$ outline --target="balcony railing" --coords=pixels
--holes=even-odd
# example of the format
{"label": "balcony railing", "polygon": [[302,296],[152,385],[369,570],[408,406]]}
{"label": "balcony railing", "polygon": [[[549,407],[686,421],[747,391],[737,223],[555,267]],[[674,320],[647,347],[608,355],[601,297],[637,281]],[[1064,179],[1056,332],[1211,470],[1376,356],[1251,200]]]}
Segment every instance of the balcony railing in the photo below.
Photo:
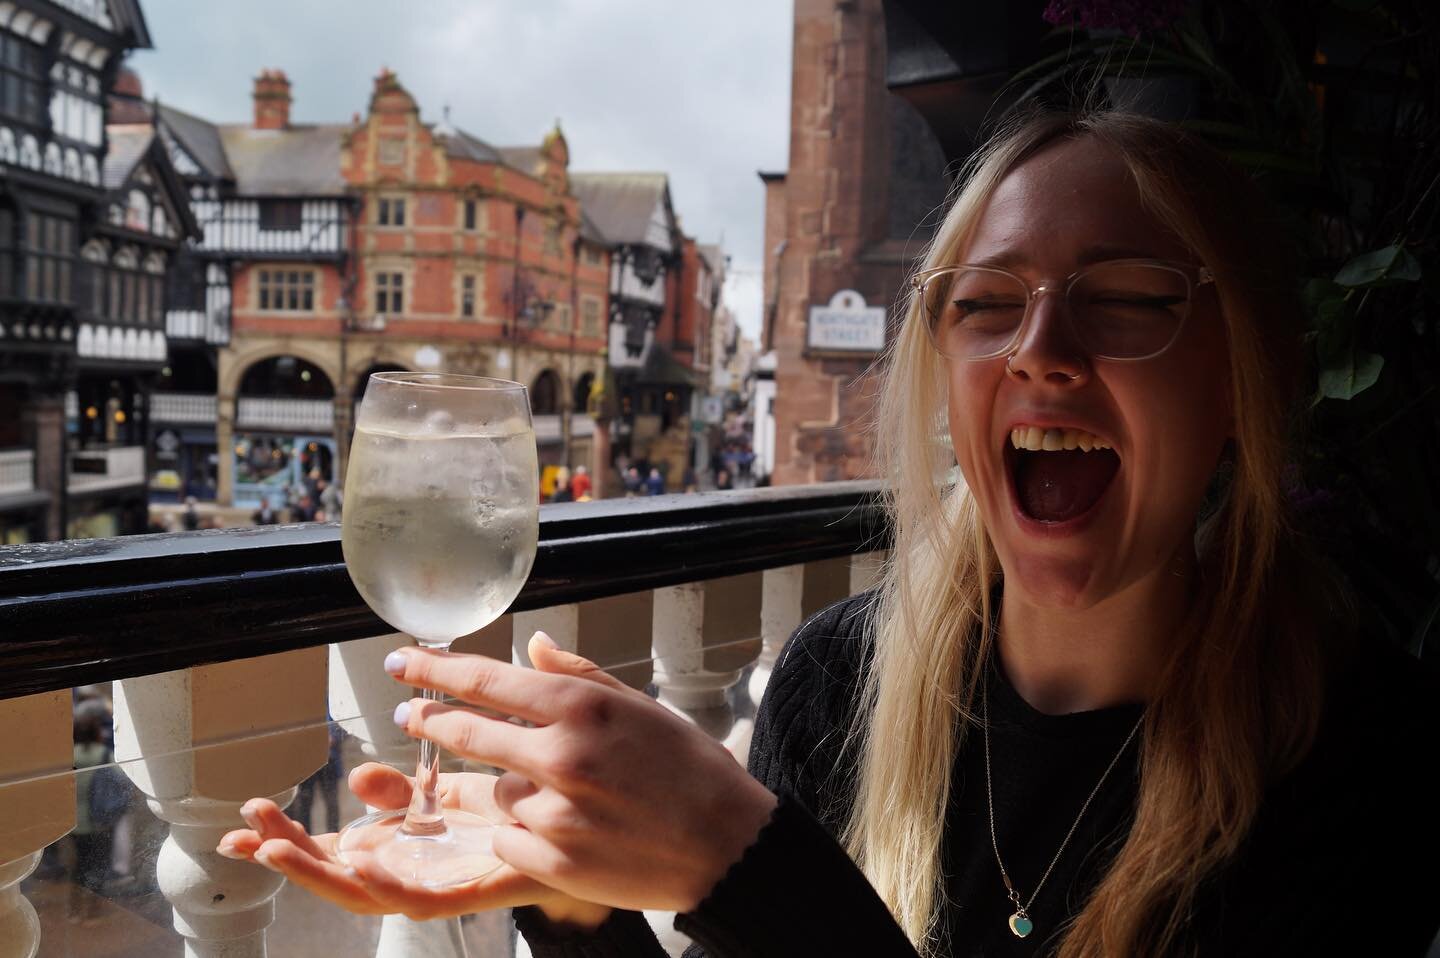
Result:
{"label": "balcony railing", "polygon": [[146,459],[144,446],[118,446],[103,449],[74,451],[70,455],[70,472],[67,485],[71,493],[91,492],[142,484],[146,481]]}
{"label": "balcony railing", "polygon": [[297,432],[316,432],[328,434],[332,431],[334,422],[333,400],[319,400],[259,397],[241,397],[237,403],[236,426],[242,429],[266,429]]}
{"label": "balcony railing", "polygon": [[335,259],[344,255],[348,247],[347,231],[351,215],[349,201],[338,199],[300,201],[300,219],[283,227],[263,220],[260,206],[275,200],[231,198],[223,200],[205,200],[193,202],[192,208],[204,234],[199,248],[206,253],[237,253],[262,254],[269,258]]}
{"label": "balcony railing", "polygon": [[34,487],[34,451],[27,449],[0,450],[0,496],[20,494],[32,491]]}
{"label": "balcony railing", "polygon": [[[226,830],[240,826],[239,806],[251,795],[270,795],[283,804],[325,788],[329,734],[336,734],[341,765],[376,759],[410,771],[415,747],[388,719],[395,705],[410,694],[385,676],[380,662],[403,641],[363,605],[345,573],[336,526],[312,525],[56,543],[0,550],[0,717],[15,747],[0,750],[0,929],[14,929],[19,954],[91,955],[88,943],[123,936],[140,954],[210,954],[261,958],[269,941],[272,954],[375,954],[384,958],[460,958],[462,940],[473,954],[512,955],[508,913],[427,923],[350,916],[290,888],[273,872],[217,856],[212,848]],[[531,578],[507,616],[456,646],[508,659],[538,627],[694,721],[745,760],[753,709],[782,643],[807,615],[872,583],[885,530],[873,483],[840,484],[549,506],[542,509],[539,551]],[[113,682],[117,766],[136,789],[111,864],[127,874],[80,886],[67,879],[63,836],[75,827],[77,785],[104,773],[71,771],[71,688]],[[340,822],[361,811],[352,796],[338,798]],[[684,947],[662,919],[667,948]],[[44,858],[37,876],[20,882]]]}
{"label": "balcony railing", "polygon": [[151,396],[150,405],[150,413],[151,421],[158,424],[186,424],[213,425],[217,418],[217,397],[212,394],[156,393]]}

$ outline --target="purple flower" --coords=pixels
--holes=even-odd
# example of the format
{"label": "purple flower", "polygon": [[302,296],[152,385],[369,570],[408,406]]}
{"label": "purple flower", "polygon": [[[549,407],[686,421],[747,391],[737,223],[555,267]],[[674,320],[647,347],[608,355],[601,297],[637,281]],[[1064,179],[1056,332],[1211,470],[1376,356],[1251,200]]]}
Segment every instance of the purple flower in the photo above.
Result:
{"label": "purple flower", "polygon": [[1051,24],[1089,30],[1100,29],[1119,29],[1135,39],[1143,33],[1157,33],[1169,27],[1185,13],[1189,0],[1050,0],[1043,14],[1044,19]]}

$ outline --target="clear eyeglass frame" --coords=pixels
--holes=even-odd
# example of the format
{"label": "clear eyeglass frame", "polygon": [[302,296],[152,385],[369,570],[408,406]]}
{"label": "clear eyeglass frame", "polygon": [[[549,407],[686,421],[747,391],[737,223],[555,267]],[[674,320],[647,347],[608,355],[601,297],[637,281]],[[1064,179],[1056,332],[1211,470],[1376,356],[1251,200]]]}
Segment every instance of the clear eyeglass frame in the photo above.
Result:
{"label": "clear eyeglass frame", "polygon": [[[924,316],[927,335],[935,349],[943,356],[968,361],[985,361],[1009,354],[1022,338],[1039,295],[1049,292],[1061,292],[1066,303],[1065,317],[1078,341],[1085,342],[1084,330],[1077,328],[1069,302],[1070,292],[1078,282],[1096,270],[1118,266],[1143,266],[1167,269],[1185,278],[1187,285],[1187,294],[1183,312],[1169,341],[1158,349],[1140,356],[1114,356],[1091,352],[1091,358],[1114,362],[1135,362],[1151,359],[1164,353],[1178,340],[1189,317],[1195,294],[1199,288],[1216,280],[1213,272],[1206,266],[1169,260],[1145,258],[1128,258],[1096,262],[1076,270],[1059,282],[1049,282],[1033,285],[1021,275],[1003,267],[968,264],[959,264],[922,270],[911,277],[910,284],[917,297],[919,310]],[[1028,292],[1024,311],[1013,335],[1003,346],[978,355],[949,357],[938,340],[934,326],[936,321],[925,308],[924,292],[926,286],[936,278],[965,270],[977,270],[1011,278]]]}

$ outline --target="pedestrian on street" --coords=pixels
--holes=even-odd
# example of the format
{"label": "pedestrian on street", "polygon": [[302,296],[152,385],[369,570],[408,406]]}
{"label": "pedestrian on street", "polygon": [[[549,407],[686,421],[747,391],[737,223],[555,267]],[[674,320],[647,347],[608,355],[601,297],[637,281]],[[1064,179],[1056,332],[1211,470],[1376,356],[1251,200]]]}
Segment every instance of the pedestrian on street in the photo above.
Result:
{"label": "pedestrian on street", "polygon": [[340,521],[343,502],[343,496],[339,485],[320,478],[317,483],[318,493],[318,504],[324,511],[329,521]]}
{"label": "pedestrian on street", "polygon": [[665,481],[658,468],[652,467],[645,482],[645,491],[647,495],[651,496],[662,495],[665,491]]}
{"label": "pedestrian on street", "polygon": [[253,523],[257,526],[263,526],[279,523],[279,517],[277,513],[270,504],[269,499],[262,499],[261,506],[251,516]]}
{"label": "pedestrian on street", "polygon": [[571,488],[575,501],[590,501],[590,494],[592,486],[592,480],[585,465],[580,465],[575,468],[574,475],[571,480]]}
{"label": "pedestrian on street", "polygon": [[182,514],[182,524],[185,531],[194,531],[198,529],[200,524],[200,519],[196,507],[197,500],[192,496],[187,496],[185,502],[185,508]]}

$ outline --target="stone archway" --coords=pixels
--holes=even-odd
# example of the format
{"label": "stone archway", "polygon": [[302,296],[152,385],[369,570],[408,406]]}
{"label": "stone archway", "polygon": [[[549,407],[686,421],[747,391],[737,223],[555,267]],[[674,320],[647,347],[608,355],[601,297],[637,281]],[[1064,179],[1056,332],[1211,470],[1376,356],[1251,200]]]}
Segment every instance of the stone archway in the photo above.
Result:
{"label": "stone archway", "polygon": [[594,372],[586,371],[578,377],[573,387],[571,410],[576,413],[587,413],[589,396],[596,378]]}
{"label": "stone archway", "polygon": [[559,376],[550,368],[541,371],[535,378],[530,388],[530,401],[533,415],[555,415],[561,411],[560,399],[561,395],[561,386]]}
{"label": "stone archway", "polygon": [[[312,344],[270,341],[239,352],[225,350],[220,353],[219,400],[216,434],[219,457],[217,501],[226,505],[247,504],[258,495],[267,502],[281,496],[281,480],[263,467],[256,450],[262,446],[283,467],[291,456],[307,474],[316,467],[328,481],[342,473],[335,423],[337,364],[324,348]],[[277,487],[269,491],[267,483]]]}
{"label": "stone archway", "polygon": [[332,385],[342,381],[337,355],[322,344],[271,339],[240,350],[228,349],[221,350],[219,356],[219,396],[224,397],[234,397],[238,395],[241,380],[252,367],[264,361],[289,356],[305,361],[323,372]]}
{"label": "stone archway", "polygon": [[355,378],[351,394],[353,402],[358,405],[363,397],[368,380],[372,374],[383,372],[409,372],[413,370],[402,364],[393,362],[377,361],[369,366]]}

